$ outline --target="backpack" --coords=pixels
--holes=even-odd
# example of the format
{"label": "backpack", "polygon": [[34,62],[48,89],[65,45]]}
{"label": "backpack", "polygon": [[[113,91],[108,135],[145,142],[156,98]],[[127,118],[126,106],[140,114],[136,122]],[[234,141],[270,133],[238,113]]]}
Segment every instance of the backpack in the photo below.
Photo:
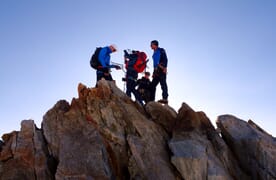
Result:
{"label": "backpack", "polygon": [[101,47],[97,47],[92,56],[91,57],[90,61],[90,65],[92,68],[97,70],[99,67],[100,66],[102,66],[100,62],[99,61],[98,57],[99,57],[100,50],[103,49]]}
{"label": "backpack", "polygon": [[147,55],[143,52],[137,51],[137,59],[133,67],[134,68],[136,72],[140,73],[143,72],[146,67],[146,65],[148,61],[147,59]]}

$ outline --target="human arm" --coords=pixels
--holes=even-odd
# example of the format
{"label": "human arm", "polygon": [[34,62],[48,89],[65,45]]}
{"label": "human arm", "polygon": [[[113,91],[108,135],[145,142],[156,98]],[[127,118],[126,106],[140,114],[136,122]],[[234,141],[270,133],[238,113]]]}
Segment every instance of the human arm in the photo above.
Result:
{"label": "human arm", "polygon": [[167,73],[167,65],[168,61],[166,53],[164,49],[162,48],[160,48],[160,61],[158,65],[158,67],[164,72],[162,73]]}
{"label": "human arm", "polygon": [[111,47],[105,46],[107,47],[102,48],[102,50],[100,51],[98,59],[101,64],[101,69],[102,67],[103,71],[108,72],[110,67],[111,68],[121,69],[120,66],[116,65],[110,65],[110,53],[112,52],[110,48]]}
{"label": "human arm", "polygon": [[160,64],[165,68],[167,68],[167,65],[168,61],[166,53],[164,49],[162,48],[160,48]]}

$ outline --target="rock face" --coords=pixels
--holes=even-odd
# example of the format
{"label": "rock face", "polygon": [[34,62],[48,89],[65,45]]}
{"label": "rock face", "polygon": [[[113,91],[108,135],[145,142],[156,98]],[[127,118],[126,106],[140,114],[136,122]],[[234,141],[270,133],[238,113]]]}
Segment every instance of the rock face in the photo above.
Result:
{"label": "rock face", "polygon": [[172,137],[169,142],[169,146],[173,155],[172,154],[171,161],[172,163],[177,169],[181,174],[184,179],[249,179],[249,177],[239,168],[239,164],[234,158],[232,154],[229,150],[227,146],[216,131],[209,120],[203,112],[196,112],[190,108],[187,104],[183,103],[180,109],[176,120],[176,124],[173,132]]}
{"label": "rock face", "polygon": [[249,173],[255,179],[276,179],[276,139],[267,133],[259,127],[252,121],[246,122],[235,117],[230,115],[225,115],[223,116],[219,116],[217,123],[218,127],[221,129],[221,133],[227,144],[229,144],[230,149],[233,151],[245,172]]}
{"label": "rock face", "polygon": [[232,116],[220,116],[217,122],[222,134],[217,131],[203,112],[196,112],[184,102],[178,112],[168,106],[153,102],[148,103],[144,108],[130,99],[112,82],[101,80],[96,88],[88,88],[80,83],[78,87],[79,98],[74,98],[70,104],[64,100],[59,101],[44,115],[41,129],[37,128],[32,120],[26,120],[22,121],[20,132],[14,132],[1,136],[4,142],[0,141],[0,179],[48,179],[121,179],[188,179],[275,179],[276,165],[276,145],[275,138],[269,135],[251,121],[247,123]]}
{"label": "rock face", "polygon": [[30,120],[24,120],[21,124],[21,131],[3,135],[4,145],[2,148],[0,159],[1,160],[0,171],[0,179],[53,179],[54,176],[53,171],[51,171],[52,166],[51,161],[52,160],[49,156],[47,149],[46,143],[42,134],[42,131],[37,129],[35,126],[34,121]]}

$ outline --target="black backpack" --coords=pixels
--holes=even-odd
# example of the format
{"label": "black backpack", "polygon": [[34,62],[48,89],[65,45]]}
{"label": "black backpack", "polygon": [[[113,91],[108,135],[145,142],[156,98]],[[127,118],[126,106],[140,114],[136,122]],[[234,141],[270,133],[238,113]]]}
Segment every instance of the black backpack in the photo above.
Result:
{"label": "black backpack", "polygon": [[102,66],[100,62],[99,61],[98,57],[99,57],[100,50],[103,49],[101,47],[97,47],[95,51],[91,57],[90,61],[90,65],[92,68],[97,70],[99,67],[100,66]]}

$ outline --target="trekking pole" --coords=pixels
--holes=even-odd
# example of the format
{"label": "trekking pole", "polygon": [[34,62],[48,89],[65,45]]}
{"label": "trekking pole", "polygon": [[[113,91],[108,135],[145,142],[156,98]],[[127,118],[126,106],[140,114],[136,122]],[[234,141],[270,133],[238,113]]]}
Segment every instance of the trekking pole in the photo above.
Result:
{"label": "trekking pole", "polygon": [[112,66],[113,65],[119,66],[124,73],[125,75],[123,79],[122,80],[124,81],[124,85],[123,92],[127,91],[126,90],[126,71],[123,64],[114,62],[111,62]]}

